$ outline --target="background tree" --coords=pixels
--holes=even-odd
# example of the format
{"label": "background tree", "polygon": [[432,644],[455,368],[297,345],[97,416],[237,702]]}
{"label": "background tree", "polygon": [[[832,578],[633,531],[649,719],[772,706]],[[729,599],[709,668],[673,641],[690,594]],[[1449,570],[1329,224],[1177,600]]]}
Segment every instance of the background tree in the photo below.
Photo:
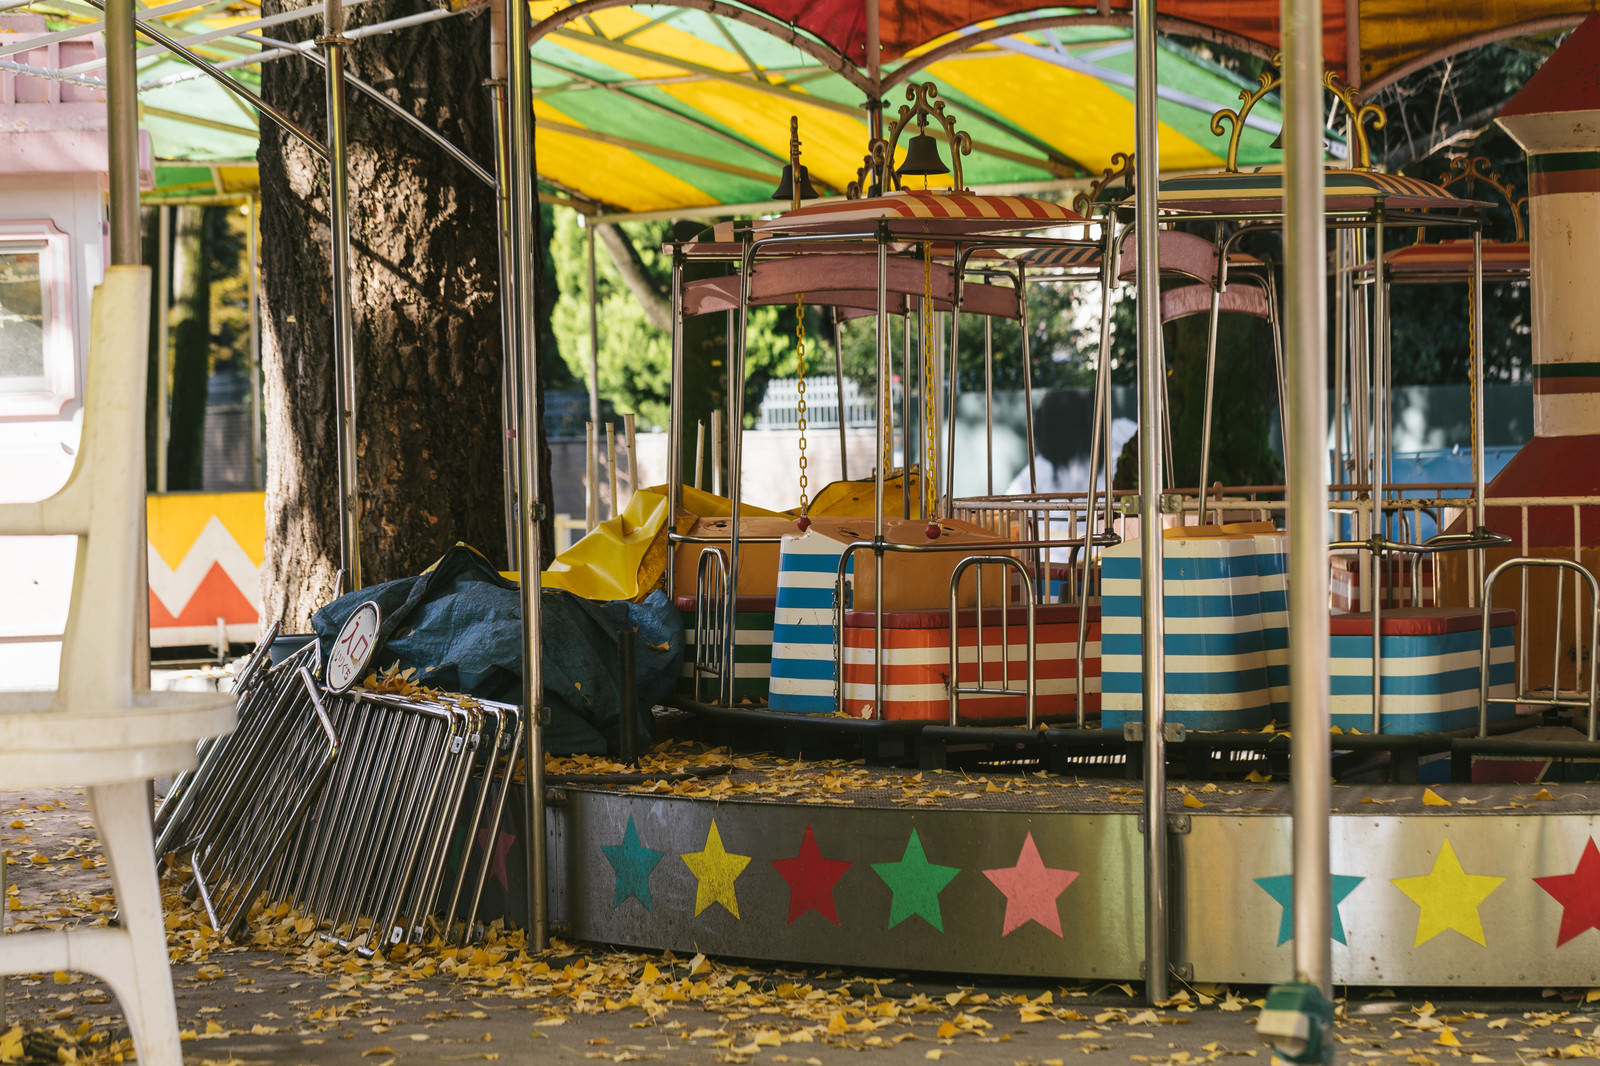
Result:
{"label": "background tree", "polygon": [[[367,584],[417,572],[459,540],[504,564],[500,411],[501,344],[494,193],[420,136],[352,91],[349,95],[349,153],[353,247],[351,273],[354,322],[363,567]],[[339,540],[332,359],[326,168],[306,147],[268,122],[261,125],[263,351],[268,469],[264,616],[298,628],[334,593]],[[488,75],[488,18],[481,12],[361,39],[346,49],[349,69],[460,146],[482,164],[493,160],[491,113],[484,82]],[[324,82],[318,69],[290,58],[263,67],[262,95],[314,131],[324,130]],[[419,0],[377,0],[346,11],[352,27],[431,9]],[[314,37],[322,28],[313,20],[281,27],[283,36]],[[264,15],[291,7],[282,0],[266,0]]]}

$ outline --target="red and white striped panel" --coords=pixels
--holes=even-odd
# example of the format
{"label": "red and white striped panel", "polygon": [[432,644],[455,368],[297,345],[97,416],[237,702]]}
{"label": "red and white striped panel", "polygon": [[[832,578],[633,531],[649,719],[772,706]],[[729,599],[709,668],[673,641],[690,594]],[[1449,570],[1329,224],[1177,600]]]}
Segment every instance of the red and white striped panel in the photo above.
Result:
{"label": "red and white striped panel", "polygon": [[845,224],[891,219],[948,220],[1017,223],[1011,229],[1035,228],[1084,222],[1084,218],[1065,205],[1028,197],[925,191],[903,191],[881,196],[804,205],[775,218],[755,223],[756,232],[836,227]]}
{"label": "red and white striped panel", "polygon": [[[872,612],[855,610],[845,617],[842,711],[854,717],[945,722],[949,714],[949,614],[942,611],[887,612],[884,617],[884,705],[874,708],[874,633]],[[1075,605],[1048,605],[1036,609],[1036,720],[1076,717],[1078,609]],[[1026,711],[1022,695],[975,695],[962,697],[960,707],[962,722],[1024,719]],[[1026,682],[1026,624],[1022,608],[1010,608],[1007,617],[1005,685],[1021,689]],[[1086,715],[1099,716],[1101,649],[1099,610],[1091,607],[1084,662]],[[958,679],[963,686],[975,686],[978,680],[978,632],[973,611],[960,611]],[[985,616],[983,654],[985,687],[1000,687],[1002,650],[998,613],[992,610]]]}
{"label": "red and white striped panel", "polygon": [[[1433,606],[1435,602],[1433,560],[1422,556],[1417,583],[1419,603],[1413,604],[1412,576],[1413,562],[1412,556],[1388,556],[1382,564],[1383,572],[1379,585],[1383,597],[1381,605],[1384,609],[1417,606]],[[1356,555],[1340,553],[1332,556],[1330,575],[1330,605],[1333,610],[1347,612],[1361,612],[1361,583],[1360,560]]]}

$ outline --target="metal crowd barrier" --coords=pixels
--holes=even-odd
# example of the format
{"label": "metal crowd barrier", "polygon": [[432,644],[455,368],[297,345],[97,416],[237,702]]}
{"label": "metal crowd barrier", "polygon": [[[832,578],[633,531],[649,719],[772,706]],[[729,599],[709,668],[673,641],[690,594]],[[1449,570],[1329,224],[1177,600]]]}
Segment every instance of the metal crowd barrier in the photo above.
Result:
{"label": "metal crowd barrier", "polygon": [[253,903],[264,890],[269,902],[289,902],[313,919],[317,934],[367,954],[434,936],[464,944],[477,932],[476,917],[503,817],[524,721],[517,707],[431,693],[423,698],[364,692],[326,693],[313,677],[317,654],[315,641],[269,669],[245,670],[236,731],[207,748],[190,780],[177,782],[158,815],[158,855],[188,856],[192,874],[186,892],[201,899],[213,927],[236,939],[243,930]]}

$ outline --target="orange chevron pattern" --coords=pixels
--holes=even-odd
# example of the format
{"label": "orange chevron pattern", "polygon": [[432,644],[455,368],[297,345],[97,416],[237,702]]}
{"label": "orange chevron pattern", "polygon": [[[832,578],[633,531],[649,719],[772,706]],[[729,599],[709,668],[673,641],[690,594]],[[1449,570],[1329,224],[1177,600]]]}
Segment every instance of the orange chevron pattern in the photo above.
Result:
{"label": "orange chevron pattern", "polygon": [[264,494],[259,492],[152,496],[147,499],[151,644],[158,647],[208,643],[216,641],[220,623],[229,642],[252,642],[260,633],[259,571],[264,551]]}

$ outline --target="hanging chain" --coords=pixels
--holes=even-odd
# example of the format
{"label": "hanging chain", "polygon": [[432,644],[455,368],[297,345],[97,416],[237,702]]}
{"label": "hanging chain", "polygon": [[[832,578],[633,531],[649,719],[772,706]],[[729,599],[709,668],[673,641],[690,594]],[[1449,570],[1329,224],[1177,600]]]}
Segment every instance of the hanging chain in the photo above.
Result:
{"label": "hanging chain", "polygon": [[803,293],[797,294],[796,309],[797,324],[796,331],[798,358],[798,395],[797,408],[799,437],[798,442],[798,462],[800,499],[799,508],[801,516],[806,515],[810,501],[808,493],[807,454],[806,350],[805,309]]}
{"label": "hanging chain", "polygon": [[[1479,481],[1479,453],[1478,428],[1480,420],[1477,415],[1480,398],[1478,394],[1478,384],[1481,377],[1478,364],[1481,357],[1478,344],[1479,330],[1477,319],[1480,297],[1477,278],[1473,277],[1468,287],[1469,319],[1469,383],[1470,446],[1474,495]],[[1482,507],[1483,501],[1479,499],[1478,506]]]}
{"label": "hanging chain", "polygon": [[933,339],[934,314],[931,273],[932,257],[932,243],[924,244],[924,284],[922,334],[923,358],[923,386],[925,395],[924,432],[926,443],[926,455],[922,473],[924,518],[931,521],[935,518],[936,492],[937,435],[935,401],[938,369],[936,363]]}

